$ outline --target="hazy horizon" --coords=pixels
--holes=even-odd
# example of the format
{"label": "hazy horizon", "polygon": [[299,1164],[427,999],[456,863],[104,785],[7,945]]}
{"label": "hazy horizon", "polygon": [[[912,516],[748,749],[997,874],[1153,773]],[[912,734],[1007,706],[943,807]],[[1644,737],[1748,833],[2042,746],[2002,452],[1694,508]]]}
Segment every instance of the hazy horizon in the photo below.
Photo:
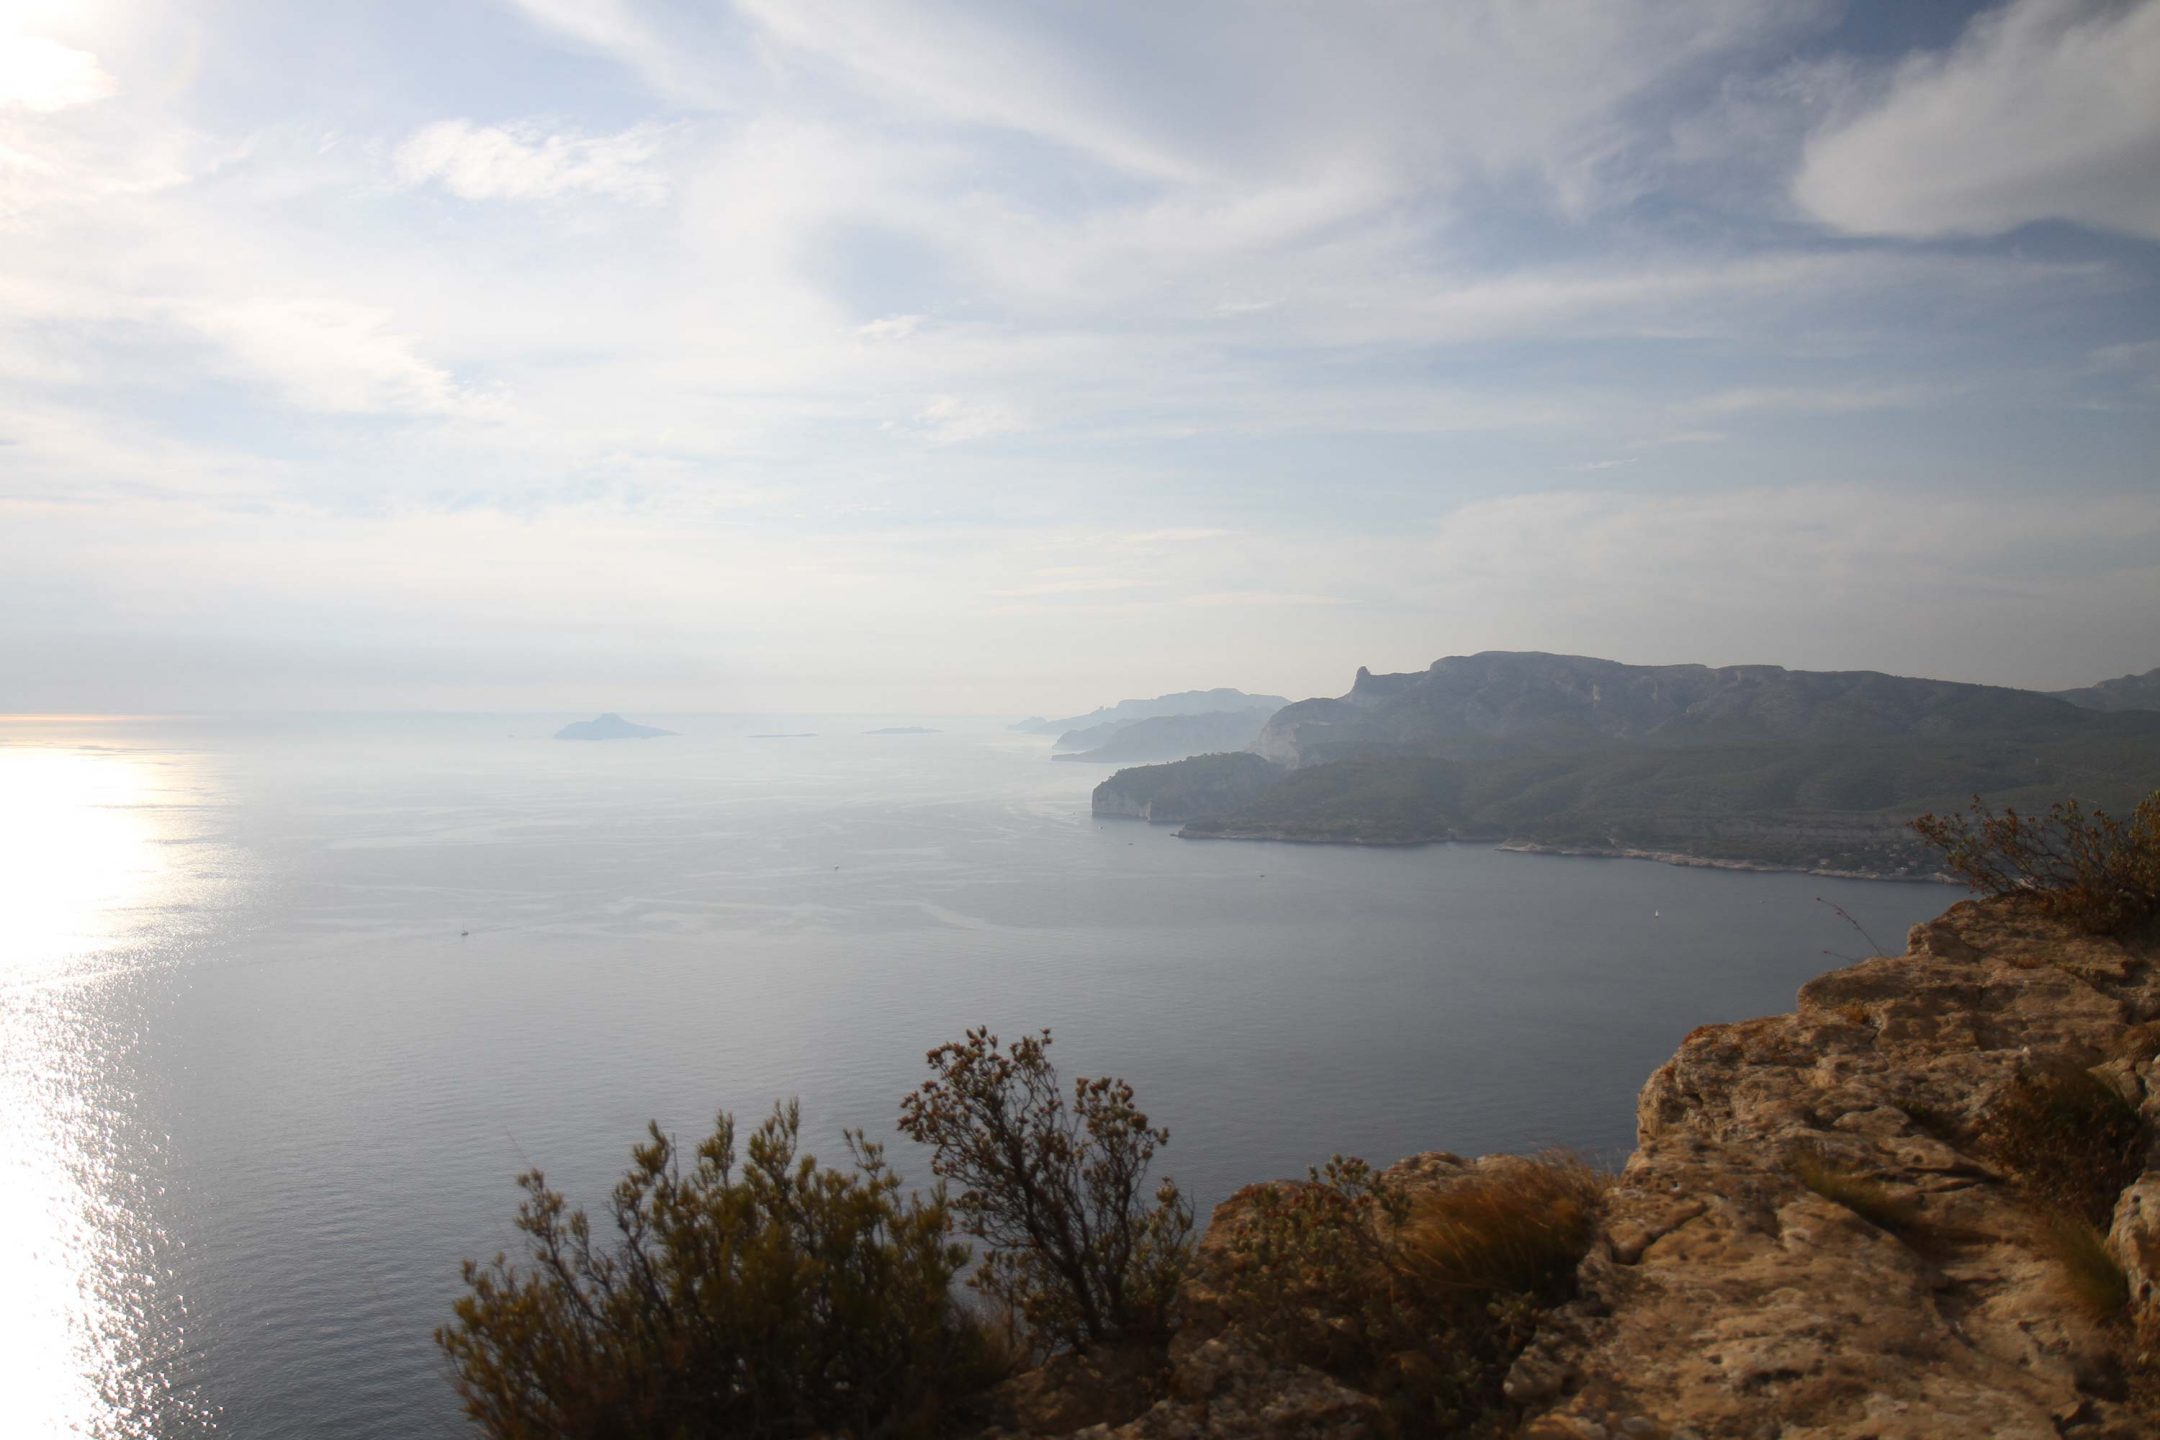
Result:
{"label": "hazy horizon", "polygon": [[1861,5],[1805,0],[1293,7],[611,0],[343,7],[26,0],[0,19],[0,712],[389,711],[1027,715],[1078,713],[1121,698],[1224,685],[1303,698],[1479,649],[1535,649],[1645,663],[1764,663],[2069,689],[2160,663],[2160,0]]}

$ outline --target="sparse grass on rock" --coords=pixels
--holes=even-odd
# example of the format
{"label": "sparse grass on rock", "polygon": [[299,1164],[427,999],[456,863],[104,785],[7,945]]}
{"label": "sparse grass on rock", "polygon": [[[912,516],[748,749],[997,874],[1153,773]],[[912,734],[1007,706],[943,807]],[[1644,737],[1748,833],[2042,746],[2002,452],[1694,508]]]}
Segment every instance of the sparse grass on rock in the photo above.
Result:
{"label": "sparse grass on rock", "polygon": [[1794,1152],[1787,1166],[1805,1188],[1844,1208],[1882,1230],[1897,1234],[1909,1233],[1919,1220],[1920,1206],[1917,1197],[1895,1191],[1862,1172],[1843,1165],[1815,1151],[1804,1149]]}
{"label": "sparse grass on rock", "polygon": [[1339,1156],[1305,1182],[1255,1188],[1229,1280],[1226,1306],[1232,1319],[1279,1363],[1312,1366],[1380,1399],[1391,1434],[1475,1436],[1504,1433],[1512,1416],[1501,1385],[1546,1309],[1572,1296],[1578,1266],[1597,1233],[1609,1179],[1569,1156],[1496,1157],[1436,1181],[1413,1183]]}
{"label": "sparse grass on rock", "polygon": [[2138,1110],[2105,1081],[2064,1056],[2028,1061],[1980,1117],[1979,1150],[2005,1169],[2042,1212],[2072,1217],[2087,1225],[2104,1228],[2109,1223],[2118,1196],[2144,1169],[2144,1137]]}
{"label": "sparse grass on rock", "polygon": [[2122,1322],[2132,1294],[2125,1270],[2108,1249],[2105,1236],[2098,1229],[2071,1216],[2058,1214],[2043,1217],[2036,1233],[2041,1249],[2060,1266],[2065,1293],[2095,1320],[2107,1325]]}
{"label": "sparse grass on rock", "polygon": [[1482,1296],[1520,1294],[1546,1300],[1571,1288],[1575,1272],[1594,1235],[1610,1179],[1569,1156],[1551,1155],[1490,1168],[1417,1199],[1396,1241],[1399,1264],[1414,1283],[1437,1294],[1452,1293]]}

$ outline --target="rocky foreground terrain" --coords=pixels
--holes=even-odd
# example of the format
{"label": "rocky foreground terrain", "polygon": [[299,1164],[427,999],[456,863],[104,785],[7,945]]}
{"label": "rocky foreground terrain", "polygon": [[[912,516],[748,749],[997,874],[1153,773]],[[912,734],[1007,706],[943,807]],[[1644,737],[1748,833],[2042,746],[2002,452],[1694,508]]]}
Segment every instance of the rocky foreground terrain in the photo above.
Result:
{"label": "rocky foreground terrain", "polygon": [[[2126,1290],[2096,1304],[2025,1178],[2008,1173],[1987,1135],[2007,1091],[2042,1064],[2087,1070],[2136,1108],[2131,1145],[2150,1145],[2160,1106],[2160,941],[2119,942],[2074,934],[2013,901],[1966,902],[1911,932],[1906,952],[1830,973],[1806,985],[1792,1014],[1696,1030],[1642,1090],[1638,1148],[1615,1183],[1571,1300],[1546,1313],[1505,1378],[1506,1404],[1480,1432],[1556,1440],[1809,1440],[1967,1436],[2113,1439],[2154,1435],[2152,1337],[2160,1334],[2160,1169],[2132,1150],[2097,1268]],[[1257,1186],[1219,1206],[1181,1300],[1183,1318],[1167,1359],[1071,1356],[1006,1385],[1006,1433],[1135,1440],[1181,1437],[1349,1437],[1380,1433],[1380,1402],[1321,1370],[1271,1359],[1265,1338],[1245,1333],[1221,1304],[1220,1279],[1233,1265]],[[1421,1187],[1445,1187],[1510,1161],[1434,1154],[1405,1161],[1391,1173]]]}

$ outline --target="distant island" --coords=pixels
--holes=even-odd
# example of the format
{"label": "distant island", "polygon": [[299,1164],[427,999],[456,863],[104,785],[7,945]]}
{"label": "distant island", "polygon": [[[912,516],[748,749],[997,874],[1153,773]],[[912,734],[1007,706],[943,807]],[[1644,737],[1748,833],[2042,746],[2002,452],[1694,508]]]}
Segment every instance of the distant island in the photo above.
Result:
{"label": "distant island", "polygon": [[1236,710],[1150,717],[1122,724],[1105,724],[1065,734],[1056,742],[1053,760],[1127,764],[1174,760],[1216,752],[1243,750],[1258,739],[1272,712],[1260,710]]}
{"label": "distant island", "polygon": [[1939,860],[1906,826],[1918,813],[1959,809],[1974,795],[2029,810],[2069,794],[2122,814],[2160,783],[2160,710],[2131,707],[2148,693],[2138,676],[2095,688],[2118,708],[2091,708],[2045,693],[1862,672],[1798,672],[1774,666],[1637,666],[1593,658],[1514,651],[1442,658],[1425,671],[1377,676],[1361,668],[1348,694],[1283,706],[1247,747],[1119,771],[1094,790],[1094,814],[1181,825],[1181,837],[1393,845],[1464,839],[1532,850],[1884,878],[1926,878]]}
{"label": "distant island", "polygon": [[[1283,696],[1250,694],[1229,687],[1210,690],[1177,692],[1146,699],[1127,699],[1084,715],[1058,719],[1031,717],[1008,727],[1017,732],[1071,737],[1066,732],[1092,732],[1099,742],[1110,730],[1141,720],[1167,716],[1179,716],[1236,711],[1256,711],[1268,715],[1290,702]],[[1088,748],[1084,743],[1065,748]]]}
{"label": "distant island", "polygon": [[864,733],[871,735],[922,735],[943,733],[930,727],[908,726],[896,726],[871,730]]}
{"label": "distant island", "polygon": [[628,721],[619,714],[607,713],[589,721],[574,722],[566,725],[555,733],[554,739],[570,741],[590,741],[644,739],[671,736],[677,732]]}

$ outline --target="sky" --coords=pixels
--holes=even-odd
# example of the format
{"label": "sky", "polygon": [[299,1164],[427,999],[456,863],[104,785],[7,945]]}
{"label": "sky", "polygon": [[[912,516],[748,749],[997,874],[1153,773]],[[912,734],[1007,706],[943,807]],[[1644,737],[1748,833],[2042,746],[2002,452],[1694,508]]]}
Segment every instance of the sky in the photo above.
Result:
{"label": "sky", "polygon": [[0,0],[0,710],[401,709],[1073,714],[1124,696],[1223,684],[1302,697],[1484,648],[1887,671],[2053,689],[2160,665],[2160,0],[1436,0],[1432,3],[980,0],[379,0],[359,6],[264,0]]}

